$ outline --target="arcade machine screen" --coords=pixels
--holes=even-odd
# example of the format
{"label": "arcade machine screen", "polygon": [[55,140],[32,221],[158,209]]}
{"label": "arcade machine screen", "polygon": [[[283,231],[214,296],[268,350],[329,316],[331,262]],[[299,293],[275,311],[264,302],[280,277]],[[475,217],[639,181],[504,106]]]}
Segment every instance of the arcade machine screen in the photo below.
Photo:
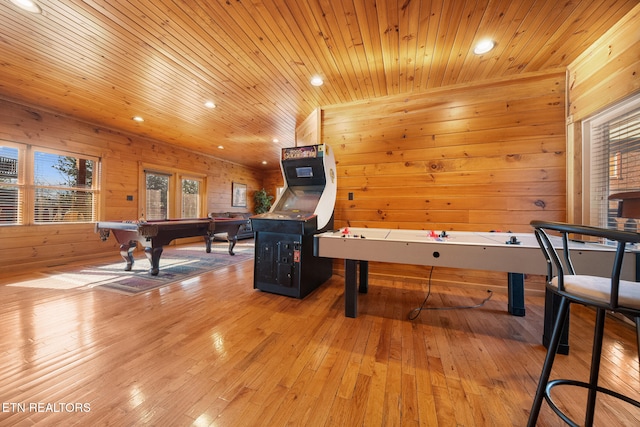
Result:
{"label": "arcade machine screen", "polygon": [[273,213],[313,213],[317,206],[320,198],[325,187],[312,186],[314,187],[288,187],[282,195],[278,203],[274,208]]}

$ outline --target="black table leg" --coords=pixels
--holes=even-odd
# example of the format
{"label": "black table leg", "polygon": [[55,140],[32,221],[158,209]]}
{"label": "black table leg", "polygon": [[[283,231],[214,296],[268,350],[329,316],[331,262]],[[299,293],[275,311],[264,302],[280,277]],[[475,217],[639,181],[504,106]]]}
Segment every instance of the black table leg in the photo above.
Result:
{"label": "black table leg", "polygon": [[359,293],[367,293],[368,291],[368,261],[359,261]]}
{"label": "black table leg", "polygon": [[517,316],[525,316],[524,287],[524,274],[520,273],[510,273],[508,275],[508,310],[510,314]]}
{"label": "black table leg", "polygon": [[[554,325],[558,312],[561,300],[561,297],[556,294],[545,289],[545,296],[544,319],[543,334],[542,341],[544,346],[548,349]],[[569,354],[569,347],[568,338],[570,322],[566,322],[560,339],[560,343],[558,349],[558,353],[566,355]]]}
{"label": "black table leg", "polygon": [[358,260],[347,260],[345,262],[345,287],[344,291],[345,305],[345,317],[357,318],[357,290],[356,292],[357,284],[356,273]]}

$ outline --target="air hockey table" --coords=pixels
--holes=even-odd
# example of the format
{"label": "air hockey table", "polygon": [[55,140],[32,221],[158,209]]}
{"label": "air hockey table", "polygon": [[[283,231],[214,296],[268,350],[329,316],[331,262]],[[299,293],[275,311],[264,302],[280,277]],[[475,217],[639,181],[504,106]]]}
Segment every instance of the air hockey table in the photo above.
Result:
{"label": "air hockey table", "polygon": [[[508,272],[508,312],[517,316],[525,316],[524,291],[525,274],[547,275],[547,263],[533,233],[451,231],[438,233],[434,231],[366,228],[345,228],[321,233],[315,236],[314,255],[318,256],[345,260],[345,317],[357,318],[357,294],[368,292],[368,261],[503,272]],[[615,248],[605,244],[571,241],[570,248],[575,269],[582,274],[609,276],[611,261],[615,253]],[[636,256],[626,256],[623,266],[622,279],[639,282],[636,269]],[[557,237],[557,247],[561,249],[561,239]],[[357,272],[359,266],[359,278]]]}

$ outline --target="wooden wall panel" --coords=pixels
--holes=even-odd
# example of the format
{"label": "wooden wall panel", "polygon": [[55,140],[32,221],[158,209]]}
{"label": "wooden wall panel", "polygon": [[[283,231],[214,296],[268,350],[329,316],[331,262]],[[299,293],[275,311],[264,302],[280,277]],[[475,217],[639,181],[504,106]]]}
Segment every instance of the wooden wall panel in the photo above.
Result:
{"label": "wooden wall panel", "polygon": [[[18,142],[46,148],[61,149],[102,157],[102,195],[101,218],[111,220],[129,220],[138,218],[138,195],[140,163],[152,164],[207,176],[207,211],[250,211],[253,207],[252,193],[262,187],[262,172],[148,139],[128,135],[88,124],[25,106],[0,100],[0,140]],[[41,269],[58,264],[117,255],[115,239],[110,238],[108,242],[101,242],[92,224],[61,224],[51,225],[0,226],[0,257],[3,265],[1,274],[16,272],[29,269]],[[231,207],[231,182],[247,183],[248,207],[244,208]],[[134,201],[126,201],[126,195],[134,195]]]}
{"label": "wooden wall panel", "polygon": [[640,90],[640,4],[633,10],[617,23],[601,38],[569,65],[568,69],[569,79],[569,113],[573,121],[577,122],[621,99]]}
{"label": "wooden wall panel", "polygon": [[[565,71],[435,90],[429,93],[381,98],[368,102],[323,107],[322,133],[324,141],[334,149],[337,164],[338,192],[335,216],[336,228],[346,226],[435,230],[493,230],[531,232],[529,222],[534,219],[565,220],[566,210]],[[440,280],[471,284],[494,280],[494,273],[437,269]],[[424,277],[428,271],[425,267],[373,264],[372,273]],[[543,282],[537,278],[538,287]]]}
{"label": "wooden wall panel", "polygon": [[567,68],[568,82],[567,96],[568,109],[567,132],[568,136],[567,149],[569,158],[568,183],[571,203],[568,215],[570,221],[588,223],[589,210],[583,200],[582,187],[583,172],[582,157],[582,121],[628,96],[640,91],[640,3],[635,8],[616,24],[573,62]]}
{"label": "wooden wall panel", "polygon": [[[366,103],[324,107],[323,132],[325,142],[333,147],[336,155],[339,191],[336,220],[338,226],[384,227],[459,230],[464,229],[530,231],[529,222],[533,219],[563,219],[566,175],[565,164],[564,72],[560,72],[435,91],[427,94],[384,98]],[[348,200],[348,193],[353,193],[353,200]]]}
{"label": "wooden wall panel", "polygon": [[316,108],[300,125],[296,126],[296,146],[303,146],[314,145],[322,143],[321,132],[321,124],[322,112],[320,108]]}

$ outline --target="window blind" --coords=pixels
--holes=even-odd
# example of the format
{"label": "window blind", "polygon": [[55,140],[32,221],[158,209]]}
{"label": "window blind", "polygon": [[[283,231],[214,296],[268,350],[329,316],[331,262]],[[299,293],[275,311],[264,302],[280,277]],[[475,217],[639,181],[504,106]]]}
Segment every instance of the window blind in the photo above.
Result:
{"label": "window blind", "polygon": [[627,109],[622,113],[608,117],[604,120],[591,126],[590,137],[590,179],[589,183],[590,201],[590,223],[609,228],[617,228],[623,220],[617,218],[618,201],[608,199],[611,194],[625,192],[640,191],[640,107],[635,106],[632,110]]}
{"label": "window blind", "polygon": [[0,146],[0,225],[5,225],[18,224],[21,217],[21,209],[22,205],[21,200],[22,189],[18,182],[19,176],[18,149],[12,147]]}

